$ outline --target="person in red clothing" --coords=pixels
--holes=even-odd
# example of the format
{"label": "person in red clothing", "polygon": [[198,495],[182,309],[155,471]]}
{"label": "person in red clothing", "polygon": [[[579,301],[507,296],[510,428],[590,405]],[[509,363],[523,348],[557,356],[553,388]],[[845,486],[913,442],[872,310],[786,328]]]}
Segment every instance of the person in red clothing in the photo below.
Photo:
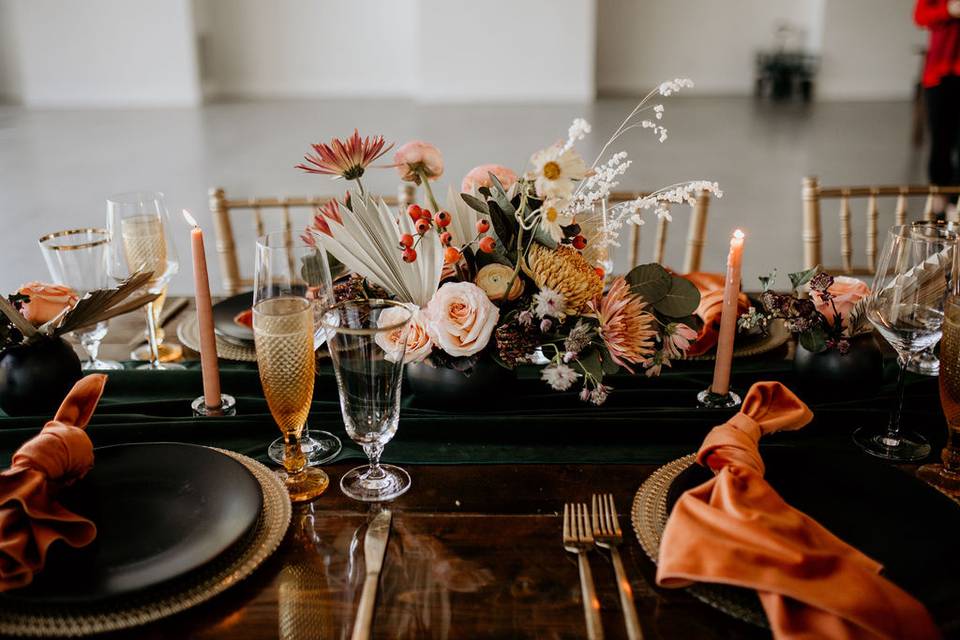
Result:
{"label": "person in red clothing", "polygon": [[[960,185],[960,115],[960,0],[918,0],[914,12],[915,23],[930,30],[929,43],[922,79],[925,95],[931,139],[931,145],[928,171],[930,184],[942,185]],[[938,213],[942,214],[946,203],[941,201]]]}

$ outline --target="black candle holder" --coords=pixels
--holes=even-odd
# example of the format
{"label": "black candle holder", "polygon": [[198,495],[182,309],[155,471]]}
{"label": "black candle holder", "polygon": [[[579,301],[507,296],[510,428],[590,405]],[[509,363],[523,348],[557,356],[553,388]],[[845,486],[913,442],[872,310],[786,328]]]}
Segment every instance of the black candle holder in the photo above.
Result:
{"label": "black candle holder", "polygon": [[728,390],[727,394],[718,394],[713,392],[710,387],[697,394],[698,406],[702,408],[717,409],[727,409],[739,407],[742,403],[742,399],[737,393]]}
{"label": "black candle holder", "polygon": [[236,401],[233,396],[226,394],[221,394],[221,403],[220,407],[211,407],[207,406],[204,396],[201,396],[192,401],[191,406],[194,417],[223,417],[236,415]]}

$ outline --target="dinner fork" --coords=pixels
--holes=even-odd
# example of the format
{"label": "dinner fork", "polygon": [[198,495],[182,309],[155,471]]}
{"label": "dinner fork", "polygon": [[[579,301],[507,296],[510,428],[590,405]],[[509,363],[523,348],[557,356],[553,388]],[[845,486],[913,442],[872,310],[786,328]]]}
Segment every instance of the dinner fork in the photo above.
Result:
{"label": "dinner fork", "polygon": [[622,543],[622,532],[620,528],[612,494],[593,494],[592,499],[592,526],[593,538],[597,546],[608,549],[613,563],[627,633],[629,640],[642,640],[643,636],[637,615],[630,584],[626,577],[622,561],[617,547]]}
{"label": "dinner fork", "polygon": [[596,596],[594,583],[588,559],[587,552],[593,547],[593,539],[589,521],[589,517],[586,504],[566,503],[564,507],[563,532],[563,544],[566,551],[577,554],[581,585],[582,597],[588,637],[591,640],[602,640],[603,636],[599,602]]}

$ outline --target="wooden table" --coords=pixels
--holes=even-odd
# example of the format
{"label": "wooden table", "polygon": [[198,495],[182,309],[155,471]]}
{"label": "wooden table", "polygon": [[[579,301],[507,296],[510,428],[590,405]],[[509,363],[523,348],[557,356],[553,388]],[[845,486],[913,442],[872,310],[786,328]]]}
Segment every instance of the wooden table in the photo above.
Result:
{"label": "wooden table", "polygon": [[[629,519],[631,503],[640,483],[657,467],[653,465],[527,465],[407,465],[414,483],[411,491],[392,503],[394,518],[374,618],[374,638],[586,638],[576,558],[561,546],[561,514],[564,501],[588,501],[594,491],[614,494],[625,539],[622,554],[646,638],[768,638],[769,633],[725,616],[682,591],[654,588],[655,567],[638,543]],[[369,507],[345,497],[338,488],[339,479],[353,464],[327,466],[332,488],[311,504],[295,507],[292,525],[280,550],[250,578],[210,602],[163,621],[111,637],[134,638],[228,638],[232,640],[275,638],[349,638],[363,577],[363,537]],[[598,550],[590,555],[607,638],[626,638],[610,557]],[[119,359],[129,358],[129,340],[143,330],[143,315],[131,314],[113,321],[101,356]],[[174,341],[181,316],[165,328],[169,339]]]}

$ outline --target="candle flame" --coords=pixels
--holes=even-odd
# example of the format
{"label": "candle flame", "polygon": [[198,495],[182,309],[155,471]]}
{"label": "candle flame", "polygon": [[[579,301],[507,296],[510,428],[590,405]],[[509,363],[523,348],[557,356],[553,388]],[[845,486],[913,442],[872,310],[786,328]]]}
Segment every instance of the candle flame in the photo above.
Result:
{"label": "candle flame", "polygon": [[188,210],[184,209],[182,211],[183,216],[189,225],[195,227],[199,226],[197,222],[193,217]]}
{"label": "candle flame", "polygon": [[744,238],[744,234],[742,230],[738,229],[736,229],[733,234],[733,237],[737,239],[742,239]]}

